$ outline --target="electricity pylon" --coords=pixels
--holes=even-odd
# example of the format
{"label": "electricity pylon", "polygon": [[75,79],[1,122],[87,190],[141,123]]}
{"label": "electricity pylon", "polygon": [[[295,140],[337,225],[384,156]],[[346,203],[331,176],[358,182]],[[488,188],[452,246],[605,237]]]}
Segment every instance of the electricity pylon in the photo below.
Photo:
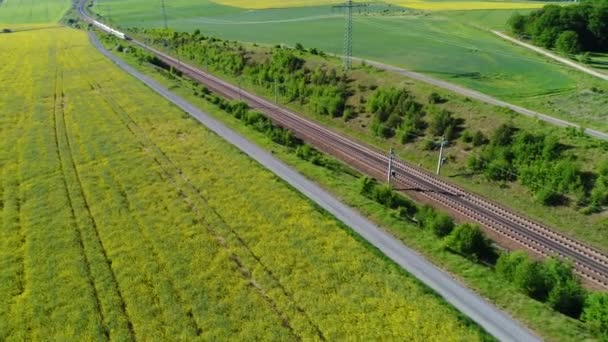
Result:
{"label": "electricity pylon", "polygon": [[164,28],[167,29],[168,29],[167,15],[166,11],[165,2],[164,0],[161,0],[161,5],[163,16],[164,24]]}
{"label": "electricity pylon", "polygon": [[352,0],[349,0],[345,3],[333,6],[333,7],[338,8],[346,8],[345,18],[346,17],[345,25],[344,42],[344,48],[343,65],[344,69],[348,70],[352,69],[352,30],[353,26],[352,21],[353,8],[366,6],[365,4],[355,3],[354,4]]}

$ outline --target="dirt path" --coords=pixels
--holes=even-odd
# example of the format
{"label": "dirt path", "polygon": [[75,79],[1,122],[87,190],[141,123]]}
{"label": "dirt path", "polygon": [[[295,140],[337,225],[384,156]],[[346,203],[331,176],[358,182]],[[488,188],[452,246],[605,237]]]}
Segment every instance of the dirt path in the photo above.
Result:
{"label": "dirt path", "polygon": [[493,30],[491,32],[506,40],[526,48],[550,58],[564,64],[588,74],[595,77],[608,81],[608,75],[594,70],[584,66],[566,58],[561,57],[548,51],[544,49],[524,42],[509,36],[501,32]]}

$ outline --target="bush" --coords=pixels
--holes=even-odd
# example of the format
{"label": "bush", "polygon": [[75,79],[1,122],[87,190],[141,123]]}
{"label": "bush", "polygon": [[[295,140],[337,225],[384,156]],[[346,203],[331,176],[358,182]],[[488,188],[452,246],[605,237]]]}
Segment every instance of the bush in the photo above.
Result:
{"label": "bush", "polygon": [[446,236],[450,234],[454,228],[455,224],[451,217],[441,213],[437,213],[432,219],[427,221],[426,228],[430,230],[438,237],[442,237]]}
{"label": "bush", "polygon": [[465,143],[472,143],[473,141],[473,134],[468,130],[467,130],[462,133],[461,138]]}
{"label": "bush", "polygon": [[452,218],[442,213],[439,213],[430,206],[426,205],[419,208],[415,214],[414,218],[418,223],[422,227],[432,232],[435,236],[439,237],[443,237],[449,235],[452,231],[454,227],[454,222]]}
{"label": "bush", "polygon": [[515,271],[520,264],[530,257],[524,252],[520,251],[516,251],[514,252],[506,253],[502,253],[498,259],[495,268],[496,272],[512,282],[514,281]]}
{"label": "bush", "polygon": [[454,130],[456,126],[456,120],[452,117],[451,113],[443,109],[433,108],[431,109],[432,117],[430,127],[431,130],[434,135],[439,136],[445,135],[447,140],[451,140],[453,137]]}
{"label": "bush", "polygon": [[422,110],[422,105],[416,102],[412,96],[404,89],[388,88],[380,88],[373,93],[367,101],[367,110],[374,115],[373,123],[371,128],[376,135],[386,138],[394,136],[396,130],[401,128],[415,135],[421,134],[427,124],[423,120],[424,113]]}
{"label": "bush", "polygon": [[490,259],[494,257],[494,252],[491,241],[485,237],[481,230],[478,226],[469,224],[463,224],[457,226],[446,239],[445,243],[447,248],[464,255],[472,257],[475,259]]}
{"label": "bush", "polygon": [[513,278],[513,283],[531,297],[540,301],[545,301],[548,295],[550,288],[550,284],[544,273],[544,269],[542,263],[539,262],[530,258],[527,258],[517,265],[514,271]]}
{"label": "bush", "polygon": [[369,177],[365,176],[365,177],[360,178],[359,183],[360,181],[360,193],[365,196],[369,198],[371,198],[373,191],[377,184],[377,182],[373,179]]}
{"label": "bush", "polygon": [[481,131],[478,131],[473,135],[472,142],[475,147],[478,147],[487,144],[489,141]]}
{"label": "bush", "polygon": [[586,324],[590,331],[602,336],[604,340],[608,340],[608,293],[593,293],[588,296],[585,301],[584,310],[581,319]]}
{"label": "bush", "polygon": [[447,101],[442,96],[435,92],[433,92],[429,95],[428,102],[430,104],[439,104],[444,103]]}
{"label": "bush", "polygon": [[515,284],[518,288],[531,297],[538,300],[547,302],[551,307],[560,312],[575,318],[580,316],[586,294],[579,280],[572,271],[572,266],[557,259],[548,259],[543,262],[536,261],[523,252],[514,252],[510,253],[503,253],[496,262],[496,272]]}
{"label": "bush", "polygon": [[361,194],[391,209],[397,209],[400,217],[407,218],[413,217],[417,212],[417,205],[394,191],[389,185],[383,184],[378,184],[375,180],[368,177],[364,177],[360,179],[360,190]]}

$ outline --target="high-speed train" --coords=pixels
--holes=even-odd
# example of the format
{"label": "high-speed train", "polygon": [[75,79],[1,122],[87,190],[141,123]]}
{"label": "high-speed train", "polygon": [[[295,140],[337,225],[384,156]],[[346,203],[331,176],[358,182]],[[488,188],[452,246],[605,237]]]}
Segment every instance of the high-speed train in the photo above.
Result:
{"label": "high-speed train", "polygon": [[93,25],[97,27],[103,31],[118,37],[124,40],[129,40],[130,38],[122,32],[116,30],[106,25],[95,20],[91,20],[92,25]]}

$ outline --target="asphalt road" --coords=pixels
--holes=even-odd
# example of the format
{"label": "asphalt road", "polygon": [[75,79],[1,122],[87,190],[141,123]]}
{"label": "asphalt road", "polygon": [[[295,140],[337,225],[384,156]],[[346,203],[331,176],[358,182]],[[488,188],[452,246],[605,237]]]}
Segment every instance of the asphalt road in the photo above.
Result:
{"label": "asphalt road", "polygon": [[261,164],[349,227],[412,275],[434,290],[448,302],[479,325],[496,338],[502,341],[541,341],[538,337],[506,314],[461,284],[446,273],[433,265],[420,255],[374,224],[350,207],[339,201],[330,194],[261,148],[246,139],[150,78],[142,74],[103,48],[95,36],[90,32],[91,42],[99,51],[124,70],[144,83],[153,90],[189,114],[205,126]]}
{"label": "asphalt road", "polygon": [[[485,94],[441,80],[419,73],[410,71],[394,66],[375,61],[366,60],[361,58],[353,58],[353,60],[363,61],[367,64],[384,70],[389,71],[423,82],[436,86],[485,103],[509,109],[520,114],[535,118],[562,127],[571,127],[580,128],[580,126],[574,123],[557,118],[521,107],[495,98]],[[586,128],[584,132],[588,135],[603,140],[608,140],[608,133]]]}

